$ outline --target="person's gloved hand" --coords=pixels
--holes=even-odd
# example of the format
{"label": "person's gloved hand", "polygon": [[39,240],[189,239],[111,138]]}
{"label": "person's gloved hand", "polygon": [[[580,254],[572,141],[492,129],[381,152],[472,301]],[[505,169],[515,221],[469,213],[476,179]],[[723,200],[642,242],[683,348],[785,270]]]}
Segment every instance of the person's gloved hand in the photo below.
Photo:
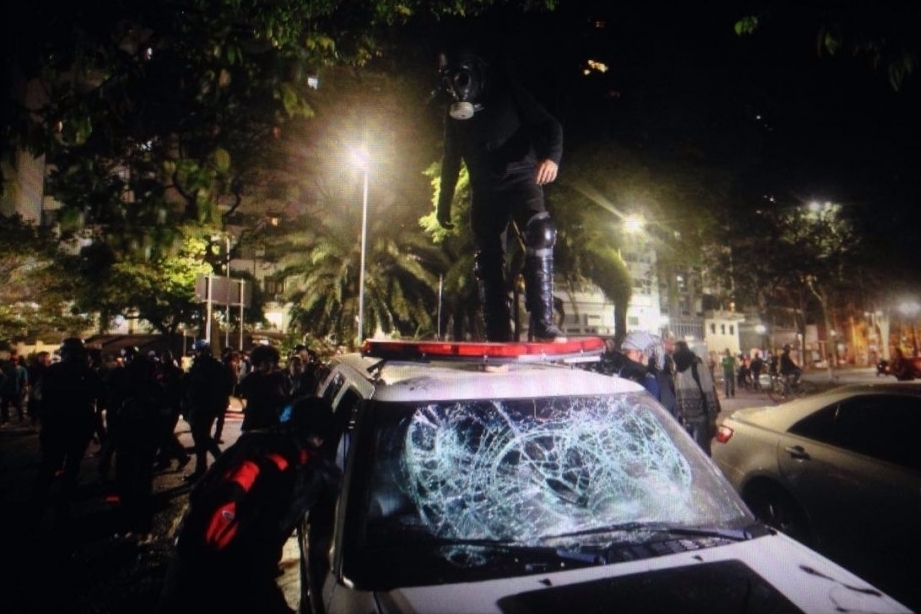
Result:
{"label": "person's gloved hand", "polygon": [[449,231],[455,227],[451,220],[451,215],[450,206],[439,205],[436,211],[436,218],[440,226]]}

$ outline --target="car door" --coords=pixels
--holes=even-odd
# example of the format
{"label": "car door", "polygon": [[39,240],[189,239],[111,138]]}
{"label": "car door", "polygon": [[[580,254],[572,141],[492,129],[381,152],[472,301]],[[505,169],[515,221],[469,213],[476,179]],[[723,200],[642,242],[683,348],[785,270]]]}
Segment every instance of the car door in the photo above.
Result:
{"label": "car door", "polygon": [[903,565],[911,557],[917,562],[921,535],[918,527],[921,516],[921,447],[917,444],[921,431],[921,398],[912,395],[862,394],[853,396],[823,408],[791,427],[778,446],[778,463],[788,488],[809,514],[818,539],[817,549],[840,562],[875,569],[895,561]]}

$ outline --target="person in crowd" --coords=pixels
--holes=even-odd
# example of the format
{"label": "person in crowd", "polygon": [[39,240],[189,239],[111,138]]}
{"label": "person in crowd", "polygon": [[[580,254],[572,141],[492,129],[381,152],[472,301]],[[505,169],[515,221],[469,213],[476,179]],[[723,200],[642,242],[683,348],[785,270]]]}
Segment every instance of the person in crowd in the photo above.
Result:
{"label": "person in crowd", "polygon": [[792,348],[790,344],[785,344],[782,349],[782,352],[779,359],[779,370],[780,374],[788,378],[791,384],[795,385],[802,376],[802,369],[793,359],[791,355]]}
{"label": "person in crowd", "polygon": [[765,366],[765,362],[763,359],[760,351],[756,351],[750,363],[749,368],[750,370],[753,389],[757,390],[761,390],[761,374],[764,370]]}
{"label": "person in crowd", "polygon": [[[297,344],[292,353],[292,357],[298,357],[301,362],[301,374],[299,378],[299,382],[297,386],[298,390],[297,394],[314,394],[320,383],[320,378],[322,377],[320,360],[316,351],[312,350],[303,344]],[[293,390],[291,394],[296,394]]]}
{"label": "person in crowd", "polygon": [[723,377],[724,387],[724,394],[727,399],[735,396],[736,384],[736,360],[729,349],[726,348],[720,362]]}
{"label": "person in crowd", "polygon": [[621,343],[621,351],[628,360],[623,362],[616,375],[638,382],[658,400],[660,392],[659,382],[654,375],[648,371],[649,357],[655,353],[655,341],[649,333],[641,332],[632,332],[627,335]]}
{"label": "person in crowd", "polygon": [[675,385],[677,412],[678,419],[702,449],[710,456],[711,450],[711,442],[716,430],[716,422],[720,409],[716,388],[709,370],[698,356],[693,352],[685,341],[676,341],[673,357],[675,364]]}
{"label": "person in crowd", "polygon": [[96,432],[101,441],[97,464],[98,483],[104,487],[108,482],[116,446],[120,414],[119,410],[127,395],[131,393],[130,385],[125,382],[128,377],[127,370],[134,360],[140,356],[140,350],[135,346],[126,346],[120,350],[120,360],[117,367],[107,370],[104,381],[107,391],[107,400],[104,411],[104,427],[100,416],[103,412],[97,412],[96,423]]}
{"label": "person in crowd", "polygon": [[[222,361],[227,369],[232,374],[233,382],[231,396],[239,396],[238,388],[240,380],[241,362],[241,353],[230,348],[225,348],[222,354]],[[218,415],[215,422],[215,428],[213,437],[218,444],[224,443],[222,438],[225,421],[229,403]]]}
{"label": "person in crowd", "polygon": [[594,370],[606,375],[616,375],[616,372],[620,369],[625,358],[621,352],[617,348],[617,344],[615,338],[611,337],[604,337],[604,349],[599,360],[594,366]]}
{"label": "person in crowd", "polygon": [[174,459],[178,464],[177,471],[182,471],[192,458],[180,441],[176,432],[176,427],[182,412],[182,403],[184,398],[183,385],[183,377],[184,373],[175,360],[172,352],[168,350],[161,353],[157,366],[157,378],[165,394],[166,410],[161,427],[161,438],[159,446],[156,469],[161,470],[166,470]]}
{"label": "person in crowd", "polygon": [[[102,352],[100,348],[92,346],[87,346],[90,367],[100,376],[104,383],[108,381],[109,374],[113,366],[122,366],[121,362],[114,363],[105,361],[107,355]],[[95,418],[94,441],[99,447],[95,455],[100,455],[106,443],[107,435],[107,420],[105,408],[102,406],[97,406]]]}
{"label": "person in crowd", "polygon": [[280,353],[277,349],[269,345],[260,345],[252,350],[250,354],[254,369],[240,382],[239,389],[240,396],[244,403],[242,431],[270,427],[277,424],[279,413],[290,398],[290,387],[288,375],[279,368]]}
{"label": "person in crowd", "polygon": [[273,427],[247,431],[217,459],[190,491],[188,508],[182,522],[157,609],[158,614],[199,614],[203,603],[212,611],[233,614],[258,612],[266,614],[293,614],[275,580],[283,547],[297,524],[319,499],[338,486],[339,470],[320,450],[333,428],[332,410],[328,401],[318,397],[302,397],[284,410]]}
{"label": "person in crowd", "polygon": [[288,379],[288,384],[290,392],[292,398],[295,398],[301,394],[304,381],[304,364],[302,358],[295,354],[289,357],[286,367],[286,375]]}
{"label": "person in crowd", "polygon": [[33,426],[38,424],[40,414],[41,398],[41,390],[38,384],[44,372],[51,364],[51,353],[47,351],[40,351],[33,355],[29,367],[29,380],[31,383],[27,400],[26,412]]}
{"label": "person in crowd", "polygon": [[116,536],[142,544],[150,543],[153,517],[152,501],[153,489],[153,471],[158,447],[162,440],[162,427],[168,408],[166,391],[157,378],[158,364],[147,355],[135,351],[130,353],[109,397],[113,404],[108,410],[109,415],[116,415],[118,427],[110,436],[115,460],[115,485],[119,501]]}
{"label": "person in crowd", "polygon": [[0,370],[4,374],[0,381],[0,424],[8,424],[11,418],[11,409],[15,411],[20,424],[25,420],[24,411],[24,400],[29,383],[27,370],[20,360],[18,353],[15,349],[10,352],[10,357],[0,363]]}
{"label": "person in crowd", "polygon": [[890,372],[895,376],[898,381],[908,381],[914,379],[912,367],[909,361],[900,347],[895,347],[890,368]]}
{"label": "person in crowd", "polygon": [[196,462],[194,472],[185,477],[187,481],[193,482],[203,475],[208,466],[208,456],[209,452],[216,460],[222,452],[212,433],[215,421],[221,412],[225,411],[233,391],[235,378],[228,368],[220,361],[213,356],[210,344],[205,340],[197,340],[194,346],[195,355],[191,366],[184,379],[184,387],[189,409],[187,420],[190,426],[193,441]]}
{"label": "person in crowd", "polygon": [[674,385],[671,374],[666,370],[666,363],[664,349],[660,337],[646,332],[636,331],[628,334],[621,344],[622,351],[627,360],[623,362],[618,374],[638,382],[674,416],[676,411]]}
{"label": "person in crowd", "polygon": [[54,523],[59,526],[69,520],[73,498],[76,490],[81,463],[93,436],[95,407],[106,402],[106,388],[98,374],[89,366],[85,345],[80,338],[66,338],[60,346],[61,361],[49,366],[42,374],[39,384],[41,395],[40,436],[41,458],[31,497],[32,511],[31,516],[37,523],[41,522],[51,487],[57,472],[62,469],[61,487],[54,505]]}
{"label": "person in crowd", "polygon": [[541,341],[563,340],[564,334],[554,321],[553,280],[553,253],[556,237],[555,225],[546,207],[544,187],[556,180],[563,149],[563,130],[561,124],[502,68],[505,64],[494,54],[463,42],[449,45],[439,58],[440,72],[445,88],[453,100],[445,116],[444,148],[436,214],[438,223],[446,229],[454,228],[451,210],[462,161],[468,170],[471,195],[470,223],[476,248],[474,273],[478,283],[488,341],[511,341],[511,321],[507,279],[504,272],[509,227],[513,224],[518,230],[525,249],[523,276],[525,284],[525,303],[530,315],[529,338]]}
{"label": "person in crowd", "polygon": [[288,362],[288,375],[291,388],[290,393],[292,399],[300,396],[316,394],[320,381],[320,367],[318,358],[315,352],[308,350],[303,346],[297,346],[304,348],[302,351],[296,352],[291,356]]}
{"label": "person in crowd", "polygon": [[737,357],[737,364],[738,364],[736,376],[737,382],[737,389],[751,389],[751,381],[750,360],[743,354],[739,354]]}

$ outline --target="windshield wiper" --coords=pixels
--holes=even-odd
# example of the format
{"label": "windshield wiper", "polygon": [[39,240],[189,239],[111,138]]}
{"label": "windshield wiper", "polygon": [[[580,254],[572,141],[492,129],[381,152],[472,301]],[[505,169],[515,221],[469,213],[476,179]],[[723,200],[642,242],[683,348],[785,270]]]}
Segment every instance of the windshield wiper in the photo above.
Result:
{"label": "windshield wiper", "polygon": [[547,546],[538,546],[510,540],[496,539],[466,539],[438,538],[429,541],[432,545],[441,546],[468,546],[506,552],[510,554],[517,554],[541,557],[551,556],[555,558],[587,564],[606,564],[607,560],[601,554]]}
{"label": "windshield wiper", "polygon": [[702,537],[717,537],[735,541],[744,541],[755,537],[748,529],[739,529],[719,527],[705,527],[666,523],[631,522],[601,526],[565,533],[541,537],[542,541],[583,536],[622,533],[650,532]]}

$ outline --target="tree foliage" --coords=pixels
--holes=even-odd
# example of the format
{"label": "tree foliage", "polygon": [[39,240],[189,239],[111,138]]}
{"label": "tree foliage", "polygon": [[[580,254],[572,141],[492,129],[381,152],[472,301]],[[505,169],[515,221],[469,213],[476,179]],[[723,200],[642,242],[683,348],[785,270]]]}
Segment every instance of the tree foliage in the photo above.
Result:
{"label": "tree foliage", "polygon": [[56,240],[47,229],[41,229],[24,221],[18,216],[0,216],[0,279],[5,280],[0,286],[0,340],[36,340],[57,341],[68,333],[74,333],[84,329],[88,323],[88,319],[72,312],[71,289],[75,281],[71,271],[55,266]]}
{"label": "tree foliage", "polygon": [[791,22],[795,25],[808,24],[814,34],[816,54],[833,56],[849,52],[857,61],[866,61],[872,68],[883,72],[894,90],[901,90],[905,82],[918,66],[919,58],[918,40],[921,33],[921,9],[916,3],[908,2],[887,3],[871,2],[850,2],[837,7],[782,4],[770,4],[758,13],[744,15],[735,22],[735,32],[741,36],[772,29]]}
{"label": "tree foliage", "polygon": [[[165,6],[129,0],[52,5],[41,0],[25,6],[27,13],[14,21],[25,29],[10,34],[5,43],[27,82],[42,84],[43,94],[15,107],[4,107],[4,145],[44,156],[51,170],[47,183],[49,194],[60,203],[59,222],[65,234],[79,232],[93,242],[77,269],[93,276],[103,272],[119,283],[129,281],[140,291],[168,279],[174,266],[166,264],[189,240],[199,240],[238,222],[254,225],[266,213],[263,199],[278,166],[279,139],[292,124],[317,113],[311,84],[323,69],[333,66],[364,66],[388,52],[390,31],[414,21],[436,21],[447,16],[473,15],[502,2],[492,0],[387,2],[364,0],[357,2],[286,0],[278,2],[177,0]],[[132,300],[114,283],[105,288],[87,285],[79,303],[108,317],[135,307],[158,327],[175,328],[175,322],[165,320],[160,300]],[[554,8],[555,0],[512,2],[523,10]],[[295,192],[286,192],[280,202],[309,208],[311,202]],[[218,258],[209,249],[203,256],[215,267]]]}
{"label": "tree foliage", "polygon": [[[793,323],[801,335],[805,335],[806,321],[825,321],[832,326],[838,318],[853,315],[846,312],[847,306],[856,306],[862,314],[863,309],[858,298],[863,291],[861,239],[846,211],[839,205],[826,203],[758,209],[750,216],[738,218],[737,236],[744,237],[733,244],[722,265],[733,270],[736,283],[736,292],[742,306],[752,306],[776,323]],[[841,306],[839,315],[828,311],[830,305]]]}

